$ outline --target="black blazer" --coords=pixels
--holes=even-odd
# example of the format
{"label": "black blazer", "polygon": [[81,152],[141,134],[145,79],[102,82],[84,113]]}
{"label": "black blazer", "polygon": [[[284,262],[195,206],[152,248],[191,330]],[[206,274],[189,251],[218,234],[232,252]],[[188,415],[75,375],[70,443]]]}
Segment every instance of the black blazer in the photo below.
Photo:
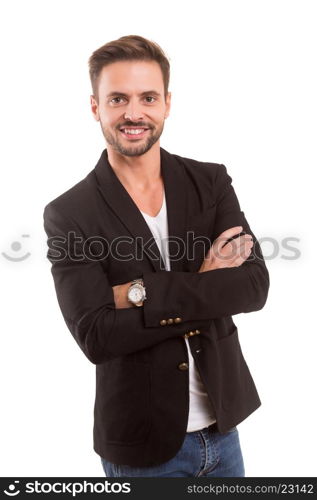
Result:
{"label": "black blazer", "polygon": [[[60,308],[68,328],[86,357],[96,365],[96,394],[94,412],[93,447],[97,454],[114,463],[135,466],[148,466],[160,464],[174,457],[184,441],[188,419],[189,397],[188,355],[183,334],[194,332],[189,338],[190,349],[215,412],[219,432],[223,433],[241,422],[261,405],[259,396],[240,347],[237,328],[232,319],[232,315],[260,310],[266,303],[269,287],[269,276],[259,244],[241,209],[225,165],[197,161],[172,154],[161,148],[161,168],[165,189],[168,217],[171,271],[166,271],[158,247],[140,211],[110,166],[105,148],[96,166],[85,178],[44,207],[44,226],[48,239],[47,257],[52,265],[51,269]],[[239,267],[218,269],[202,273],[197,272],[212,242],[224,230],[238,225],[253,236],[254,244],[250,257]],[[142,307],[115,309],[112,286],[124,283],[143,276],[147,297]]]}

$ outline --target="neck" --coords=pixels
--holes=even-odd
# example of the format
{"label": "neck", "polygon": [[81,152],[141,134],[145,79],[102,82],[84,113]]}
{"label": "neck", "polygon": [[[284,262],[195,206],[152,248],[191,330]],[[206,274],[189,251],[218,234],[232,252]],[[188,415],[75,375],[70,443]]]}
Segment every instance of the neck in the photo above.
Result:
{"label": "neck", "polygon": [[115,173],[121,182],[128,188],[133,189],[143,190],[155,185],[161,179],[161,172],[160,145],[158,140],[151,148],[151,149],[141,156],[125,156],[107,146],[108,160]]}

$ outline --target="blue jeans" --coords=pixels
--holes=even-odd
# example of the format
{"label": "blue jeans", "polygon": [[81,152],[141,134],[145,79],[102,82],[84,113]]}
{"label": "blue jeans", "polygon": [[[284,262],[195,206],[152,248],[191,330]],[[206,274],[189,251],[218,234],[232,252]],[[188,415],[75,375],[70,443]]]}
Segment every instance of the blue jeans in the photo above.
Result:
{"label": "blue jeans", "polygon": [[197,431],[187,433],[181,447],[175,456],[166,462],[159,465],[147,467],[135,467],[127,465],[118,465],[110,462],[101,457],[102,466],[107,477],[244,477],[245,475],[243,458],[240,446],[239,436],[237,427],[234,427],[224,434],[212,430],[209,426]]}

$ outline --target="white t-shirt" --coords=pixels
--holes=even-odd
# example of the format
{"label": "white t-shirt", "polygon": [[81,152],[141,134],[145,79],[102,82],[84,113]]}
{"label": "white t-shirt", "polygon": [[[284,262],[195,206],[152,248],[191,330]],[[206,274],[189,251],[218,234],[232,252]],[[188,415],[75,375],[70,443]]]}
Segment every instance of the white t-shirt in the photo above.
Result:
{"label": "white t-shirt", "polygon": [[[188,339],[184,339],[188,350],[189,366],[189,415],[187,428],[187,432],[192,432],[208,426],[216,421],[215,415],[211,404],[208,397],[191,353]],[[168,250],[168,225],[165,192],[164,193],[163,204],[157,216],[153,217],[141,211],[142,214],[149,227],[161,253],[167,270],[170,271],[170,264]]]}

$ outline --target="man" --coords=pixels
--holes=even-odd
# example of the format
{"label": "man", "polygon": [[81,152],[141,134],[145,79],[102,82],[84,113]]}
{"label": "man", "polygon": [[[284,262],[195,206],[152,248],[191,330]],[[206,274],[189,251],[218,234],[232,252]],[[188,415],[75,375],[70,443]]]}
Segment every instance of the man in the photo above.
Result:
{"label": "man", "polygon": [[[94,169],[81,181],[47,205],[44,210],[44,225],[48,238],[48,255],[60,307],[68,328],[87,358],[96,365],[96,395],[94,411],[94,449],[100,456],[106,476],[137,476],[245,476],[237,425],[260,406],[260,399],[240,347],[237,328],[231,315],[259,310],[265,305],[269,287],[269,277],[259,245],[244,216],[224,165],[197,161],[169,153],[160,146],[159,140],[170,111],[169,62],[158,45],[139,36],[126,36],[104,45],[93,53],[89,61],[92,87],[91,108],[94,118],[99,121],[107,146]],[[186,135],[191,131],[185,126],[181,132]]]}

